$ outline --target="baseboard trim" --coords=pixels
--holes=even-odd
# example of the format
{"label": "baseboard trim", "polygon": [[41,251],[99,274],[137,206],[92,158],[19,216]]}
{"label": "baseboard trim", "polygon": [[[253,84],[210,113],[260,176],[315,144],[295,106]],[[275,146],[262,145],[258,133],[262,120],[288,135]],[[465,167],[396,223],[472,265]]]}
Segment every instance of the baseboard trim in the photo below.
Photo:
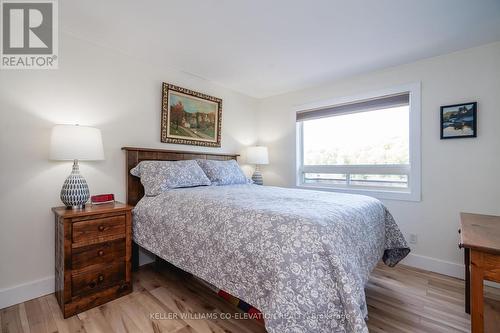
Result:
{"label": "baseboard trim", "polygon": [[401,263],[405,265],[429,271],[453,277],[461,279],[464,279],[465,274],[464,269],[464,265],[443,260],[410,253]]}
{"label": "baseboard trim", "polygon": [[54,293],[55,284],[55,280],[54,276],[50,276],[45,278],[22,284],[8,288],[2,289],[0,291],[0,309],[1,309],[20,303],[39,297],[49,294]]}
{"label": "baseboard trim", "polygon": [[[55,277],[53,276],[48,277],[33,281],[8,288],[0,289],[0,309],[1,309],[27,301],[33,299],[49,294],[53,293],[55,289]],[[140,251],[140,266],[153,262],[154,262],[154,258],[145,251]]]}

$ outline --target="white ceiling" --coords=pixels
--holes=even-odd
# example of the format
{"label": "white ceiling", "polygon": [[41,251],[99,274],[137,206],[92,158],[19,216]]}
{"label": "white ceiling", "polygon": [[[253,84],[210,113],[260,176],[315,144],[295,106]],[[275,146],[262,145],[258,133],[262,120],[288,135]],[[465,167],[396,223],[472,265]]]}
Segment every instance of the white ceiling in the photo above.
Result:
{"label": "white ceiling", "polygon": [[59,1],[61,29],[67,33],[108,46],[155,64],[160,64],[195,75],[248,95],[260,98],[300,89],[368,71],[409,62],[474,46],[500,40],[500,0],[176,0],[86,0],[82,1]]}

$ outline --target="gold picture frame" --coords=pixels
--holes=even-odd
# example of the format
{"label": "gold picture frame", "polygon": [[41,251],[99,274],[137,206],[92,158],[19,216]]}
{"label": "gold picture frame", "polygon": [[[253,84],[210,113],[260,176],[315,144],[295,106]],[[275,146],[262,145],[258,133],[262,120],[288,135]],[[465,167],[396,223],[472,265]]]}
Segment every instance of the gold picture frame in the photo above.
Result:
{"label": "gold picture frame", "polygon": [[162,105],[161,128],[161,142],[168,143],[191,145],[210,147],[221,147],[222,100],[221,99],[164,82],[162,85]]}

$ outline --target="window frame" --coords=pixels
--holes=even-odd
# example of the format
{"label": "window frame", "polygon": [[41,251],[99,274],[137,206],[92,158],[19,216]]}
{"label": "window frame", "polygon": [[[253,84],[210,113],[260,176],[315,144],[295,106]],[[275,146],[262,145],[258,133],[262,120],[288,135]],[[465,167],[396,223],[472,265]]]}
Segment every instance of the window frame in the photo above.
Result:
{"label": "window frame", "polygon": [[[350,193],[367,195],[382,199],[412,201],[421,201],[421,82],[401,85],[360,95],[339,98],[301,105],[295,108],[295,113],[304,111],[331,107],[336,105],[352,103],[394,94],[409,93],[410,97],[409,108],[409,165],[354,165],[332,166],[304,166],[303,137],[303,121],[296,122],[296,187],[302,188]],[[377,187],[371,188],[358,186],[354,187],[347,185],[333,185],[304,183],[303,174],[307,172],[320,174],[322,170],[326,173],[343,173],[356,174],[371,173],[388,174],[392,171],[408,173],[408,188]]]}

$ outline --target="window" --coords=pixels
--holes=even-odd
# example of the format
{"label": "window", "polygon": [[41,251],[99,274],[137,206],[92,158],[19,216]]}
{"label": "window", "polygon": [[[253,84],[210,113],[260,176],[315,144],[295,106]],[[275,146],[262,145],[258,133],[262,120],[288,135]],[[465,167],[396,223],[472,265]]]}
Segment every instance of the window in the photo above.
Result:
{"label": "window", "polygon": [[297,186],[361,193],[388,199],[420,200],[420,85],[416,84],[356,98],[346,99],[335,103],[326,102],[315,105],[301,107],[297,113],[297,128],[298,132],[297,149],[298,162],[297,169]]}

